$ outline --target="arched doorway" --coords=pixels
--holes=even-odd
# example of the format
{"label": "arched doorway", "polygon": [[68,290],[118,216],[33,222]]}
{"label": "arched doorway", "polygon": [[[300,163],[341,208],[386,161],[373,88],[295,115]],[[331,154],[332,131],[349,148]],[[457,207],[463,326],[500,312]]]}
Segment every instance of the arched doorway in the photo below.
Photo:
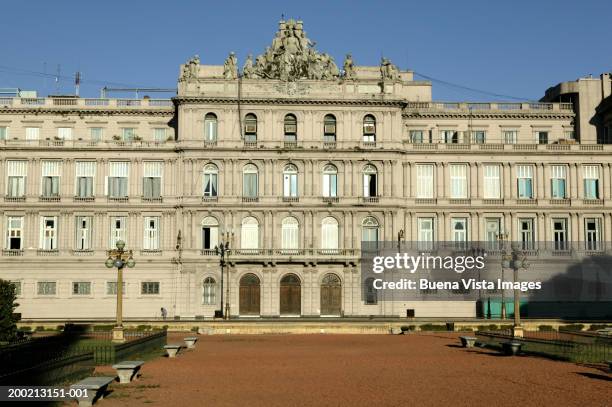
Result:
{"label": "arched doorway", "polygon": [[341,282],[339,276],[329,273],[323,279],[321,285],[320,311],[321,315],[328,315],[341,316]]}
{"label": "arched doorway", "polygon": [[280,315],[292,315],[297,316],[301,315],[301,280],[294,274],[287,274],[280,280]]}
{"label": "arched doorway", "polygon": [[255,275],[250,273],[245,275],[240,279],[239,298],[239,315],[260,315],[260,279]]}

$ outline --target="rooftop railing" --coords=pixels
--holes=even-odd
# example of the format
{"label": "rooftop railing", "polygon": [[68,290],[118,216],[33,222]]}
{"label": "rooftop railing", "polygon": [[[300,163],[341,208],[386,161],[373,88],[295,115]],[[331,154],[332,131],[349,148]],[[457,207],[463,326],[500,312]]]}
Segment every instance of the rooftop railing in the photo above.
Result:
{"label": "rooftop railing", "polygon": [[0,108],[5,107],[67,107],[108,108],[112,107],[119,108],[132,108],[153,107],[158,108],[163,107],[171,108],[173,104],[171,99],[121,99],[87,98],[50,97],[48,98],[14,98],[2,97],[0,100]]}
{"label": "rooftop railing", "polygon": [[454,111],[541,111],[572,111],[573,107],[572,103],[554,103],[532,102],[523,103],[513,102],[440,102],[433,101],[429,102],[407,102],[407,110],[418,110],[445,111],[449,110]]}

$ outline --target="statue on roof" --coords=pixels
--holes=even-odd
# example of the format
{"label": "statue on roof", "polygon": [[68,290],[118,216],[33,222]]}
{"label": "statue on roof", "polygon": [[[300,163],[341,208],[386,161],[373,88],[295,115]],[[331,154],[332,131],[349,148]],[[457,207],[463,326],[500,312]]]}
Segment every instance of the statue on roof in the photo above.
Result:
{"label": "statue on roof", "polygon": [[315,43],[309,40],[304,30],[302,21],[290,19],[286,21],[280,20],[279,28],[272,42],[271,47],[267,47],[264,53],[258,56],[253,70],[256,77],[271,79],[279,79],[285,81],[294,81],[300,79],[318,79],[332,80],[339,77],[339,70],[332,57],[327,54],[319,54],[314,48]]}
{"label": "statue on roof", "polygon": [[354,79],[355,75],[353,61],[352,56],[351,54],[347,54],[345,58],[343,67],[344,73],[344,78],[347,79]]}
{"label": "statue on roof", "polygon": [[197,78],[200,62],[199,55],[196,54],[185,63],[182,67],[181,73],[179,77],[179,81],[186,81]]}
{"label": "statue on roof", "polygon": [[249,54],[246,60],[242,69],[242,73],[244,78],[248,79],[253,78],[257,76],[255,70],[253,66],[253,63],[252,54]]}
{"label": "statue on roof", "polygon": [[224,72],[223,74],[225,79],[236,79],[237,77],[237,59],[234,52],[230,52],[230,53],[224,64]]}
{"label": "statue on roof", "polygon": [[380,68],[382,80],[399,80],[399,71],[396,65],[395,65],[387,58],[382,57],[381,60]]}

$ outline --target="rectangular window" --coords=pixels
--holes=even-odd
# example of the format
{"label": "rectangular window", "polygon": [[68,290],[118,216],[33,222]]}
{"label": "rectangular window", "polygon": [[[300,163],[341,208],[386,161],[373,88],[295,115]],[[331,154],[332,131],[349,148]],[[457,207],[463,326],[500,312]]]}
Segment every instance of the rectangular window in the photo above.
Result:
{"label": "rectangular window", "polygon": [[363,179],[364,197],[377,197],[377,173],[373,172],[363,173]]}
{"label": "rectangular window", "polygon": [[10,281],[11,285],[13,285],[13,286],[15,290],[15,294],[17,297],[21,296],[22,292],[22,285],[21,281]]}
{"label": "rectangular window", "polygon": [[424,142],[423,134],[423,130],[410,130],[409,133],[409,138],[410,142],[416,144],[420,144]]}
{"label": "rectangular window", "polygon": [[585,246],[586,250],[600,250],[601,232],[601,220],[598,218],[585,218]]}
{"label": "rectangular window", "polygon": [[440,133],[442,141],[447,144],[455,144],[459,143],[459,132],[455,130],[442,130]]}
{"label": "rectangular window", "polygon": [[418,246],[420,250],[433,250],[434,232],[434,218],[418,218],[417,226],[418,228]]}
{"label": "rectangular window", "polygon": [[76,227],[75,234],[75,246],[76,250],[90,250],[92,247],[91,243],[92,239],[92,217],[88,216],[77,216],[75,220]]}
{"label": "rectangular window", "polygon": [[112,217],[110,220],[110,225],[111,229],[110,231],[110,235],[109,248],[115,248],[117,241],[122,240],[126,243],[126,230],[127,230],[126,226],[127,218],[123,216],[118,217]]}
{"label": "rectangular window", "polygon": [[141,285],[141,294],[144,295],[156,295],[160,293],[160,283],[158,282],[142,282]]}
{"label": "rectangular window", "polygon": [[553,199],[562,199],[566,198],[566,172],[567,167],[562,165],[555,165],[551,167],[551,195]]}
{"label": "rectangular window", "polygon": [[159,217],[144,217],[144,229],[143,250],[159,250]]}
{"label": "rectangular window", "polygon": [[59,127],[57,130],[57,135],[58,139],[63,140],[72,140],[73,130],[72,128],[68,127]]}
{"label": "rectangular window", "polygon": [[8,197],[14,198],[21,197],[25,196],[25,190],[27,171],[27,161],[21,160],[7,160],[7,189],[6,193]]}
{"label": "rectangular window", "polygon": [[584,165],[583,168],[584,192],[584,199],[599,199],[599,166],[595,165]]}
{"label": "rectangular window", "polygon": [[549,135],[547,131],[537,131],[536,134],[536,140],[538,144],[548,144],[549,139]]}
{"label": "rectangular window", "polygon": [[256,173],[243,173],[243,195],[246,197],[258,197],[258,190],[257,186],[258,174]]}
{"label": "rectangular window", "polygon": [[484,185],[484,189],[483,193],[485,199],[501,199],[500,165],[485,165],[483,168]]}
{"label": "rectangular window", "polygon": [[461,164],[452,164],[449,166],[450,178],[450,199],[462,199],[467,198],[467,165]]}
{"label": "rectangular window", "polygon": [[7,217],[7,238],[5,247],[9,250],[22,250],[23,246],[23,237],[24,217],[18,216]]}
{"label": "rectangular window", "polygon": [[43,250],[57,250],[57,217],[41,217],[41,228],[40,243],[39,247]]}
{"label": "rectangular window", "polygon": [[451,218],[452,239],[455,244],[455,247],[463,249],[467,248],[468,232],[468,224],[466,218]]}
{"label": "rectangular window", "polygon": [[[109,295],[117,295],[117,282],[115,281],[108,281],[106,284],[106,294]],[[126,281],[122,282],[122,297],[126,297],[126,286],[125,282]]]}
{"label": "rectangular window", "polygon": [[72,285],[72,294],[75,295],[91,295],[91,282],[73,282]]}
{"label": "rectangular window", "polygon": [[78,161],[75,163],[76,181],[76,187],[75,196],[81,198],[94,197],[94,183],[96,168],[96,162],[92,161]]}
{"label": "rectangular window", "polygon": [[554,250],[568,250],[568,238],[567,219],[553,219],[553,230]]}
{"label": "rectangular window", "polygon": [[202,230],[202,234],[203,250],[211,250],[218,246],[218,233],[219,229],[218,226],[212,225],[207,226],[203,226]]}
{"label": "rectangular window", "polygon": [[93,127],[91,128],[90,129],[90,140],[93,142],[98,142],[102,141],[103,137],[103,128],[99,127]]}
{"label": "rectangular window", "polygon": [[535,237],[534,230],[534,220],[530,218],[525,219],[519,219],[519,234],[522,247],[522,250],[534,250],[534,241]]}
{"label": "rectangular window", "polygon": [[486,141],[486,131],[480,130],[475,130],[477,131],[472,131],[472,143],[477,144],[484,144]]}
{"label": "rectangular window", "polygon": [[166,141],[166,129],[164,128],[154,128],[153,131],[153,140],[158,143],[162,143]]}
{"label": "rectangular window", "polygon": [[108,196],[112,198],[123,198],[128,196],[128,188],[129,162],[110,162],[109,165],[110,170],[107,185]]}
{"label": "rectangular window", "polygon": [[37,282],[37,294],[40,295],[56,295],[56,282],[50,281],[40,281],[42,282]]}
{"label": "rectangular window", "polygon": [[516,144],[517,142],[518,131],[516,130],[504,130],[502,131],[502,135],[503,143],[506,144]]}
{"label": "rectangular window", "polygon": [[135,128],[122,128],[122,141],[126,142],[130,142],[134,141],[136,134]]}
{"label": "rectangular window", "polygon": [[297,173],[289,172],[285,172],[283,175],[283,197],[298,197],[298,187],[297,182],[298,178]]}
{"label": "rectangular window", "polygon": [[218,184],[218,173],[215,166],[215,170],[208,170],[205,168],[203,176],[204,186],[204,196],[209,197],[214,197],[218,196],[217,186]]}
{"label": "rectangular window", "polygon": [[144,167],[143,190],[143,194],[145,198],[160,198],[162,193],[161,188],[162,183],[163,165],[163,161],[147,161],[142,163]]}
{"label": "rectangular window", "polygon": [[431,164],[417,164],[416,167],[417,185],[416,198],[434,198],[434,166]]}
{"label": "rectangular window", "polygon": [[520,165],[516,167],[517,175],[517,179],[518,199],[533,199],[533,167],[530,165]]}
{"label": "rectangular window", "polygon": [[40,138],[40,128],[38,127],[26,127],[25,132],[26,130],[26,140],[28,141],[32,141],[39,140]]}
{"label": "rectangular window", "polygon": [[7,140],[8,138],[8,127],[2,126],[0,128],[0,141]]}
{"label": "rectangular window", "polygon": [[499,243],[498,238],[500,234],[500,230],[501,220],[500,218],[487,218],[485,221],[485,233],[486,245],[488,250],[494,250],[499,248]]}
{"label": "rectangular window", "polygon": [[42,197],[59,197],[60,193],[61,161],[42,161],[42,170],[41,193]]}
{"label": "rectangular window", "polygon": [[337,197],[337,173],[330,171],[325,172],[324,169],[323,180],[323,197]]}

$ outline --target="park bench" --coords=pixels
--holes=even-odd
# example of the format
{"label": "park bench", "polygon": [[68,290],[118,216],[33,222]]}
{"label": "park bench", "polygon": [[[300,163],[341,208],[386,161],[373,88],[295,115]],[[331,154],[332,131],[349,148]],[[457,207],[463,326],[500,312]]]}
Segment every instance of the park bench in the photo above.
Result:
{"label": "park bench", "polygon": [[95,377],[89,377],[78,382],[70,386],[71,389],[83,389],[87,390],[87,393],[81,397],[77,397],[79,407],[86,407],[91,406],[98,400],[104,398],[108,385],[116,379],[116,377],[104,376],[97,376]]}
{"label": "park bench", "polygon": [[111,366],[116,370],[119,377],[119,381],[121,384],[130,383],[134,377],[135,379],[139,370],[144,363],[144,361],[123,361]]}
{"label": "park bench", "polygon": [[191,349],[195,348],[195,344],[198,339],[197,337],[188,337],[184,338],[184,340],[185,343],[187,348]]}
{"label": "park bench", "polygon": [[467,348],[471,348],[475,346],[477,339],[476,337],[468,336],[459,336],[460,340],[463,347]]}
{"label": "park bench", "polygon": [[174,358],[177,354],[179,351],[181,347],[181,345],[177,344],[168,344],[170,345],[165,345],[164,348],[169,358]]}
{"label": "park bench", "polygon": [[520,351],[523,344],[521,342],[515,341],[507,341],[509,342],[504,342],[500,345],[502,345],[502,349],[505,354],[510,356],[514,356],[518,354]]}

